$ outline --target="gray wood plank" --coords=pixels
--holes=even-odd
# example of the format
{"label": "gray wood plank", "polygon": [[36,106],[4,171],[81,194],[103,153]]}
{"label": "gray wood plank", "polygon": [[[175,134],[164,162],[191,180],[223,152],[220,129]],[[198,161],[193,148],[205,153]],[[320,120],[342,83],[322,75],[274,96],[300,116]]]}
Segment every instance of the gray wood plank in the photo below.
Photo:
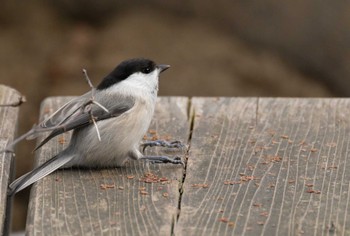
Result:
{"label": "gray wood plank", "polygon": [[193,98],[192,103],[194,123],[189,156],[181,203],[180,215],[175,227],[176,235],[336,235],[350,235],[350,163],[349,159],[350,99],[316,99],[270,98]]}
{"label": "gray wood plank", "polygon": [[[100,170],[88,170],[78,169],[57,171],[40,181],[32,187],[26,229],[28,235],[162,235],[171,234],[178,211],[179,188],[183,177],[183,167],[169,164],[161,165],[156,165],[148,163],[130,161],[125,167]],[[158,137],[187,142],[189,132],[188,109],[188,99],[181,97],[163,97],[158,100],[154,119],[148,134],[149,138]],[[37,152],[37,164],[41,163],[63,149],[69,140],[69,134],[64,134],[54,139]],[[61,105],[65,103],[69,98],[56,97],[47,99],[42,103],[41,114],[42,118],[51,113]],[[155,148],[153,153],[169,153],[169,155],[185,155],[187,150],[167,152],[160,148]]]}
{"label": "gray wood plank", "polygon": [[[19,107],[23,97],[20,93],[13,89],[4,85],[0,85],[0,150],[3,150],[14,138],[17,126]],[[14,162],[13,155],[10,153],[2,153],[0,156],[0,218],[0,235],[5,234],[8,229],[9,219],[8,204],[10,204],[7,199],[7,190],[9,182],[13,175],[13,168]]]}

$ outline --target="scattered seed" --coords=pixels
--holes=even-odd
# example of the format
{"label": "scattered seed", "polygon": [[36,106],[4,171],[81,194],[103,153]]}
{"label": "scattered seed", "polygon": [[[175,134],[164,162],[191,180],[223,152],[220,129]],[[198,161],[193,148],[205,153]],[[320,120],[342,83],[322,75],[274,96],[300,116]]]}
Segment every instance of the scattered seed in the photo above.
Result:
{"label": "scattered seed", "polygon": [[230,221],[226,218],[219,218],[219,221],[224,223],[228,223]]}
{"label": "scattered seed", "polygon": [[151,128],[148,132],[151,134],[156,134],[158,132],[156,130],[152,129]]}
{"label": "scattered seed", "polygon": [[312,193],[319,194],[321,193],[321,191],[312,189],[313,188],[309,188],[306,192],[308,193]]}
{"label": "scattered seed", "polygon": [[301,146],[307,145],[305,140],[301,140],[299,143],[300,147]]}
{"label": "scattered seed", "polygon": [[263,159],[266,161],[261,163],[263,164],[267,164],[272,162],[273,163],[279,162],[283,159],[279,156],[267,155],[268,156],[263,156]]}
{"label": "scattered seed", "polygon": [[162,182],[168,181],[169,180],[165,177],[161,177],[160,179],[159,177],[159,181]]}
{"label": "scattered seed", "polygon": [[115,185],[113,184],[102,184],[101,183],[100,188],[104,190],[112,188],[115,188]]}
{"label": "scattered seed", "polygon": [[247,182],[253,180],[257,180],[258,178],[254,176],[241,176],[240,179],[240,181]]}
{"label": "scattered seed", "polygon": [[275,188],[275,184],[272,184],[272,183],[267,187],[271,188]]}
{"label": "scattered seed", "polygon": [[242,182],[241,181],[237,181],[225,180],[224,183],[224,185],[228,185],[241,184]]}
{"label": "scattered seed", "polygon": [[167,179],[169,178],[163,177],[159,177],[156,175],[150,172],[148,172],[144,174],[144,176],[139,179],[140,182],[151,183],[159,183],[159,182],[163,184],[168,183],[169,183],[171,182]]}
{"label": "scattered seed", "polygon": [[66,142],[65,138],[63,137],[65,136],[60,136],[58,139],[59,144],[65,144]]}
{"label": "scattered seed", "polygon": [[338,167],[333,165],[332,166],[328,166],[327,169],[337,169]]}
{"label": "scattered seed", "polygon": [[250,165],[249,164],[246,168],[251,171],[253,171],[255,167],[256,166]]}
{"label": "scattered seed", "polygon": [[336,143],[332,142],[331,143],[327,143],[326,146],[331,147],[335,147],[338,145]]}
{"label": "scattered seed", "polygon": [[197,188],[207,188],[210,186],[207,184],[192,184],[192,187]]}
{"label": "scattered seed", "polygon": [[148,192],[146,191],[140,191],[140,194],[143,195],[148,195]]}
{"label": "scattered seed", "polygon": [[260,216],[268,217],[268,212],[266,211],[262,212],[261,211]]}

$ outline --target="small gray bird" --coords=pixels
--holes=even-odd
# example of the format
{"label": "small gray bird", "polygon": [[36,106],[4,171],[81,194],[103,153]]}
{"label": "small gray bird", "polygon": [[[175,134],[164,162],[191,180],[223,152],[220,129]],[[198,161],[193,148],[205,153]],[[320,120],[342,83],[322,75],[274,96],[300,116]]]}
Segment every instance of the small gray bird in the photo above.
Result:
{"label": "small gray bird", "polygon": [[[76,166],[100,168],[121,166],[129,158],[136,160],[145,159],[160,163],[184,164],[180,157],[170,158],[166,156],[145,156],[139,151],[140,143],[150,124],[154,112],[158,89],[159,74],[169,68],[169,65],[156,65],[153,61],[141,58],[122,61],[110,74],[106,76],[98,86],[87,93],[70,101],[64,105],[48,118],[15,141],[6,151],[10,150],[19,140],[37,137],[40,132],[52,131],[36,148],[36,150],[46,143],[52,138],[62,133],[73,130],[71,140],[67,148],[32,171],[16,179],[9,187],[9,195],[13,195],[58,169]],[[143,147],[152,146],[183,147],[180,142],[159,141],[143,143]]]}

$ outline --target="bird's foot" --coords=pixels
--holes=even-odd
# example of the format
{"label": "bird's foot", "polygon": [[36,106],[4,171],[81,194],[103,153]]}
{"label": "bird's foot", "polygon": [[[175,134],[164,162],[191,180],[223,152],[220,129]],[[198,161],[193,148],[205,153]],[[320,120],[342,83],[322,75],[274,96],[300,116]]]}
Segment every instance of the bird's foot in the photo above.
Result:
{"label": "bird's foot", "polygon": [[176,164],[180,164],[184,166],[185,165],[181,157],[176,156],[175,158],[171,158],[167,156],[144,156],[139,159],[147,160],[153,163],[167,163]]}
{"label": "bird's foot", "polygon": [[180,142],[182,141],[173,141],[169,142],[164,140],[156,140],[154,141],[148,141],[141,144],[141,145],[143,152],[144,152],[147,147],[151,147],[158,146],[169,148],[182,148],[186,146]]}

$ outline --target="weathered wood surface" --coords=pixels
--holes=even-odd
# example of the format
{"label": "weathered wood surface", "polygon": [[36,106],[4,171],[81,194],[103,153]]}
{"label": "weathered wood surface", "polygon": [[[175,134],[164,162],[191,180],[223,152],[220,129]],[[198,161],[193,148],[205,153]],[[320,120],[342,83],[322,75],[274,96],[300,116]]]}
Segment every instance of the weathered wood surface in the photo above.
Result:
{"label": "weathered wood surface", "polygon": [[[125,167],[100,170],[62,170],[54,173],[35,184],[32,189],[26,230],[28,235],[165,235],[170,234],[178,213],[179,188],[182,182],[183,166],[169,164],[159,165],[142,162],[136,162],[130,161]],[[153,138],[159,137],[187,142],[189,128],[188,113],[188,98],[161,98],[157,106],[148,137]],[[54,139],[38,151],[37,161],[41,163],[63,149],[69,140],[69,133]],[[51,98],[44,101],[41,111],[41,117],[45,117],[70,99],[68,98]],[[168,155],[183,155],[187,153],[187,149],[179,152],[169,152]],[[156,152],[166,151],[156,147]]]}
{"label": "weathered wood surface", "polygon": [[196,98],[191,101],[195,117],[183,194],[181,201],[181,213],[174,231],[179,235],[350,235],[350,161],[349,157],[350,109],[350,99],[322,99],[236,98],[215,99]]}
{"label": "weathered wood surface", "polygon": [[[7,144],[13,140],[17,126],[17,122],[19,109],[18,107],[22,101],[22,97],[20,93],[13,89],[4,85],[0,85],[0,150],[3,150],[7,145]],[[9,203],[7,200],[7,190],[8,184],[13,175],[12,171],[13,165],[13,155],[10,153],[2,153],[0,156],[0,222],[0,233],[1,235],[7,231],[9,217],[7,209]]]}
{"label": "weathered wood surface", "polygon": [[[126,167],[106,170],[72,170],[58,171],[36,184],[32,190],[27,229],[29,235],[97,235],[101,234],[110,235],[264,235],[350,235],[350,165],[349,157],[350,109],[350,99],[243,98],[161,98],[149,136],[154,136],[156,132],[161,138],[166,136],[186,142],[189,138],[189,154],[184,173],[181,167],[170,165],[155,165],[131,162]],[[38,153],[40,162],[52,156],[64,147],[63,141],[68,142],[69,134],[53,140]],[[45,101],[41,114],[49,113],[68,99],[52,98]],[[142,177],[149,172],[158,175],[157,182],[162,176],[165,183],[144,183]]]}

